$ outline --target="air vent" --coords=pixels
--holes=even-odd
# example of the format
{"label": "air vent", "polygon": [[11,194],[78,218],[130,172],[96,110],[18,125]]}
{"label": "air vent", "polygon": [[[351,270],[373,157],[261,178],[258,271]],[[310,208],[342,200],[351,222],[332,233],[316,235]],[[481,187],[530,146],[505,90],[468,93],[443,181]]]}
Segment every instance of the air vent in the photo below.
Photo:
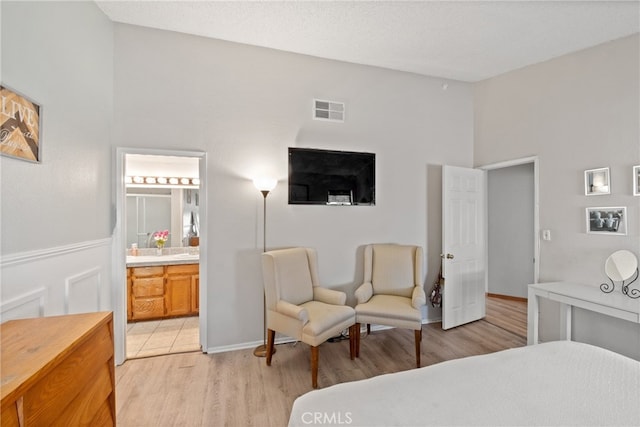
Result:
{"label": "air vent", "polygon": [[344,122],[345,108],[345,104],[338,102],[314,99],[313,116],[314,120],[321,120],[339,122]]}

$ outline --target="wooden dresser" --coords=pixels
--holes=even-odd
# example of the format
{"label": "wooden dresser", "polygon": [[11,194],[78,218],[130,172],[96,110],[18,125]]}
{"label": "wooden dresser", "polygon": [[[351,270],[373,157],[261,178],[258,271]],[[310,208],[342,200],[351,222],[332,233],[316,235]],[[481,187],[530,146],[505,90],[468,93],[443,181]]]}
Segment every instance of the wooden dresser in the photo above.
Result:
{"label": "wooden dresser", "polygon": [[115,375],[112,312],[107,312],[91,313],[8,321],[0,326],[1,344],[1,421],[3,427],[18,426],[58,425],[63,426],[114,426],[116,421],[115,408]]}

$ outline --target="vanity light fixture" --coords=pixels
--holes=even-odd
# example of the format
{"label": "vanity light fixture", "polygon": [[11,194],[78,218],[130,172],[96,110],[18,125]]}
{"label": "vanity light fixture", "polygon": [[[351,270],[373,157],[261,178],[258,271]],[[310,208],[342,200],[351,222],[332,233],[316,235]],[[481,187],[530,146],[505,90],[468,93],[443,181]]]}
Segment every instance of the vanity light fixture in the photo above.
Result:
{"label": "vanity light fixture", "polygon": [[132,186],[144,186],[167,187],[186,187],[193,188],[199,186],[200,182],[199,178],[178,177],[154,176],[125,176],[125,184]]}

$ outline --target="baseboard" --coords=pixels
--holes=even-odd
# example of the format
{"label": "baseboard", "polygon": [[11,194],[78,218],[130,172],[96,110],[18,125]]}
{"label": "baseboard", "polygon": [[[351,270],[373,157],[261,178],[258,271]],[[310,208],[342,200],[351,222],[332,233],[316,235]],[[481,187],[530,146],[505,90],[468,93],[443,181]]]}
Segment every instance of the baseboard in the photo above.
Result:
{"label": "baseboard", "polygon": [[[241,343],[232,345],[211,347],[206,350],[206,354],[213,354],[254,348],[258,346],[263,345],[263,341],[253,341],[255,342]],[[282,337],[275,340],[275,345],[291,343],[298,341],[289,337]],[[382,325],[372,325],[371,332],[393,329],[394,327]],[[422,324],[436,323],[441,321],[440,319],[436,320],[429,320],[423,319]],[[366,324],[361,324],[361,332],[366,332]]]}

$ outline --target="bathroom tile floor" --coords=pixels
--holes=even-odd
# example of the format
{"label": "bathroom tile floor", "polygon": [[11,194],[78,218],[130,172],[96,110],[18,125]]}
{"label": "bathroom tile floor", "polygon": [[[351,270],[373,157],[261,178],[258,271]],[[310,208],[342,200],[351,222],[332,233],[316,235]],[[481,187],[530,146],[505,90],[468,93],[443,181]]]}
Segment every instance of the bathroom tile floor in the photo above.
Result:
{"label": "bathroom tile floor", "polygon": [[196,315],[195,317],[187,317],[130,323],[127,324],[126,352],[128,359],[154,356],[166,354],[194,351],[200,351],[199,336],[199,319]]}

